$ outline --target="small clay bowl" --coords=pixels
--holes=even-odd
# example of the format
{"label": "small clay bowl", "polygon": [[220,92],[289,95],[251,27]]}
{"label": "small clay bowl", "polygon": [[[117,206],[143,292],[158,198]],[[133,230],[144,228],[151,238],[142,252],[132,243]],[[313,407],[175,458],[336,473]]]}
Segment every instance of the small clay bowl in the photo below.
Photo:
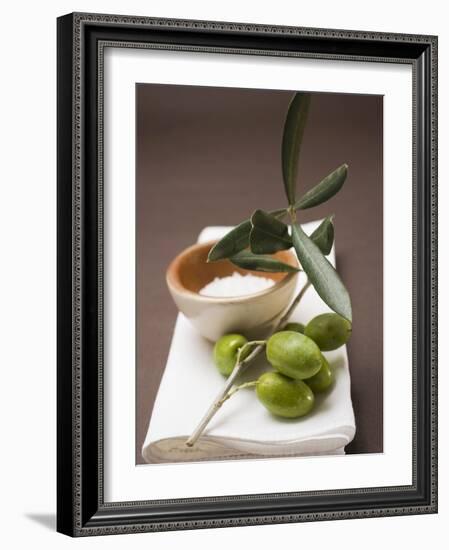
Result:
{"label": "small clay bowl", "polygon": [[[200,334],[208,340],[215,341],[226,333],[237,332],[251,339],[262,338],[273,328],[292,300],[296,287],[296,272],[282,273],[270,273],[244,270],[237,267],[228,260],[207,263],[208,253],[216,241],[194,244],[183,251],[172,261],[167,270],[166,279],[169,290],[177,307],[189,320]],[[275,284],[269,288],[256,293],[235,297],[212,297],[200,295],[199,291],[217,277],[222,278],[236,272],[274,279]],[[298,268],[297,257],[290,251],[280,251],[272,256]]]}

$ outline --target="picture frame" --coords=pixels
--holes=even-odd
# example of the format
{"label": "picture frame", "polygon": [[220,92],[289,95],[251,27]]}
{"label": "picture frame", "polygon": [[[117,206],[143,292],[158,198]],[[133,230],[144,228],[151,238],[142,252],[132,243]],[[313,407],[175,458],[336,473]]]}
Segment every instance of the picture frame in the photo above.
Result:
{"label": "picture frame", "polygon": [[[437,37],[432,36],[291,27],[79,13],[58,17],[58,56],[57,63],[58,95],[58,205],[58,320],[57,531],[72,536],[81,536],[341,519],[428,513],[437,513]],[[149,488],[148,499],[106,502],[104,496],[104,357],[103,352],[104,270],[103,103],[104,79],[104,47],[111,44],[121,48],[153,48],[171,51],[211,52],[226,56],[239,55],[354,61],[360,63],[403,64],[412,68],[413,182],[413,260],[410,268],[413,274],[412,366],[412,484],[280,493],[266,492],[262,486],[260,493],[225,496],[210,495],[198,498],[154,499]]]}

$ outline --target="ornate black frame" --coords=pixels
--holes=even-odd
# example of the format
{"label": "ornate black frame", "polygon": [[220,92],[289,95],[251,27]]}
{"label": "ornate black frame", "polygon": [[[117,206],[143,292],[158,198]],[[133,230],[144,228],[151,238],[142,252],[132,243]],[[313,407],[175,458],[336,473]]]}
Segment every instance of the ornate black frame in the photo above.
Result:
{"label": "ornate black frame", "polygon": [[[265,26],[248,24],[177,20],[76,13],[58,18],[58,451],[57,530],[63,533],[77,536],[306,521],[437,512],[437,129],[437,38],[433,36],[392,34],[322,29]],[[298,493],[248,495],[155,501],[104,503],[102,469],[102,383],[102,280],[103,207],[102,134],[103,48],[108,45],[257,55],[290,56],[411,64],[413,68],[413,188],[414,194],[413,217],[413,404],[413,484],[406,486]]]}

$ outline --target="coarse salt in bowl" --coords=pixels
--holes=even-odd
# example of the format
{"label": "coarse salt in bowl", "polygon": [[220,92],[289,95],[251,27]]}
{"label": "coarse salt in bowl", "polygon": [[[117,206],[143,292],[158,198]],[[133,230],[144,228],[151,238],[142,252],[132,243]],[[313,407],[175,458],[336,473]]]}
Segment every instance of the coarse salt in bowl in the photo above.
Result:
{"label": "coarse salt in bowl", "polygon": [[[240,269],[228,260],[207,263],[207,256],[215,242],[199,243],[186,249],[175,257],[167,269],[166,280],[171,295],[180,312],[186,317],[200,334],[209,340],[216,341],[225,333],[238,332],[251,339],[265,337],[284,313],[291,302],[296,289],[297,272],[279,273],[265,273]],[[290,250],[284,250],[272,255],[277,259],[298,268],[298,261],[295,254]],[[255,283],[252,278],[269,279],[271,283],[264,281]],[[220,295],[205,295],[206,290]]]}

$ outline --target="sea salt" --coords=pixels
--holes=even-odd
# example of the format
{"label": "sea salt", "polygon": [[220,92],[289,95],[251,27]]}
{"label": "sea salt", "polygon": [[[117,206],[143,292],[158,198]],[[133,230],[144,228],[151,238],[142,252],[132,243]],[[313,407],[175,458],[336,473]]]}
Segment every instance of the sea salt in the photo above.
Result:
{"label": "sea salt", "polygon": [[269,288],[274,285],[274,281],[271,279],[263,277],[255,276],[251,274],[242,275],[235,271],[231,276],[227,276],[222,278],[217,277],[212,281],[202,288],[199,292],[200,295],[212,297],[234,297],[253,294]]}

